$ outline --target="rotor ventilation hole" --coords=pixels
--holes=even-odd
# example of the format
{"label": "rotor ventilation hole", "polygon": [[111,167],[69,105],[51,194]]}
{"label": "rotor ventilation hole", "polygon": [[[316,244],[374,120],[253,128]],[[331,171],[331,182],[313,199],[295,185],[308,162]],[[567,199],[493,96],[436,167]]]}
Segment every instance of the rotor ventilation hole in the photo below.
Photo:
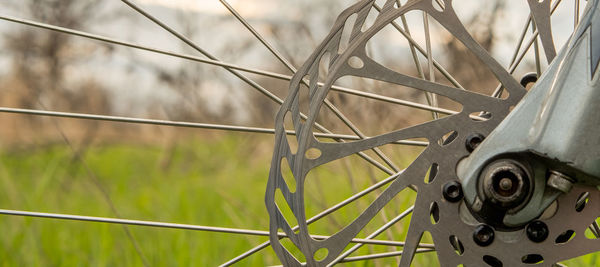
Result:
{"label": "rotor ventilation hole", "polygon": [[587,203],[589,200],[589,192],[584,192],[582,193],[581,193],[577,200],[575,205],[575,209],[577,212],[581,212],[585,207]]}
{"label": "rotor ventilation hole", "polygon": [[450,243],[453,248],[458,255],[462,255],[464,252],[464,247],[461,241],[455,235],[451,235],[449,238]]}
{"label": "rotor ventilation hole", "polygon": [[492,114],[490,112],[484,111],[476,111],[478,112],[473,112],[469,114],[469,118],[474,121],[486,121],[492,118]]}
{"label": "rotor ventilation hole", "polygon": [[[290,151],[292,154],[296,154],[297,152],[298,147],[298,143],[297,139],[295,135],[286,134],[286,139],[289,146]],[[292,112],[289,111],[285,113],[284,120],[284,128],[287,130],[295,131],[295,129],[293,121],[293,116]]]}
{"label": "rotor ventilation hole", "polygon": [[441,12],[443,12],[445,9],[445,5],[444,0],[432,0],[432,5],[436,11]]}
{"label": "rotor ventilation hole", "polygon": [[359,69],[363,68],[364,64],[364,62],[360,58],[356,56],[353,56],[348,59],[348,65],[352,67],[352,68]]}
{"label": "rotor ventilation hole", "polygon": [[407,0],[399,0],[401,1],[396,1],[394,4],[394,8],[399,8],[398,4],[399,2],[400,6],[406,5],[405,4],[409,1]]}
{"label": "rotor ventilation hole", "polygon": [[340,41],[338,47],[338,54],[342,54],[347,48],[351,40],[350,41],[352,31],[358,15],[354,13],[347,18],[342,32],[340,37]]}
{"label": "rotor ventilation hole", "polygon": [[503,265],[501,261],[495,257],[488,255],[484,255],[483,257],[483,261],[489,265],[489,266],[494,267],[502,267]]}
{"label": "rotor ventilation hole", "polygon": [[311,160],[318,159],[321,155],[321,151],[319,149],[315,148],[311,148],[306,151],[305,156],[308,159],[313,159]]}
{"label": "rotor ventilation hole", "polygon": [[296,182],[292,171],[290,167],[290,165],[286,158],[285,157],[281,159],[280,169],[282,177],[284,180],[290,192],[293,193],[296,191]]}
{"label": "rotor ventilation hole", "polygon": [[450,131],[440,138],[438,141],[440,145],[445,146],[451,144],[458,136],[458,132],[454,131]]}
{"label": "rotor ventilation hole", "polygon": [[557,244],[564,244],[568,242],[574,238],[575,234],[576,233],[572,230],[567,230],[559,235],[556,239],[555,242]]}
{"label": "rotor ventilation hole", "polygon": [[530,254],[523,256],[521,259],[522,262],[526,264],[538,264],[543,263],[544,260],[542,256],[538,254]]}
{"label": "rotor ventilation hole", "polygon": [[[306,259],[304,255],[300,250],[290,239],[286,237],[279,240],[279,242],[284,250],[295,258],[300,262],[306,262]],[[284,232],[280,227],[277,232]]]}
{"label": "rotor ventilation hole", "polygon": [[587,239],[596,239],[600,238],[600,227],[598,223],[598,222],[600,218],[598,218],[585,230],[584,235]]}
{"label": "rotor ventilation hole", "polygon": [[433,224],[437,224],[439,221],[439,208],[437,203],[436,202],[432,202],[430,206],[430,215],[431,223]]}
{"label": "rotor ventilation hole", "polygon": [[277,188],[275,194],[274,198],[275,197],[274,201],[279,211],[286,221],[290,227],[294,225],[298,225],[298,221],[281,190],[281,189]]}
{"label": "rotor ventilation hole", "polygon": [[[299,89],[298,92],[296,96],[298,103],[299,112],[304,114],[307,115],[309,114],[310,106],[310,90],[307,84],[302,83],[299,85]],[[311,79],[318,79],[318,77],[312,77],[312,78],[308,75],[304,76],[303,81],[310,81]]]}
{"label": "rotor ventilation hole", "polygon": [[328,249],[326,248],[321,248],[314,252],[313,258],[317,261],[321,261],[325,259],[328,255]]}
{"label": "rotor ventilation hole", "polygon": [[436,177],[439,170],[439,166],[437,163],[433,163],[429,169],[426,176],[425,177],[424,182],[427,184],[429,184],[433,182]]}

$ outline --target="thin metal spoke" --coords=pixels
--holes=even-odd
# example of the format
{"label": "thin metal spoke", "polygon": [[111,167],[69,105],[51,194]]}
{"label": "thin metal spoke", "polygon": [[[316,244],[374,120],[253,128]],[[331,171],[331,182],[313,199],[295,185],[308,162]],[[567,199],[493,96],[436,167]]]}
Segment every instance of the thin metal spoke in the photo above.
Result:
{"label": "thin metal spoke", "polygon": [[532,23],[532,18],[531,14],[530,14],[523,28],[518,41],[517,42],[517,46],[511,57],[511,62],[510,60],[509,66],[512,66],[516,60],[524,41],[527,34],[527,31],[529,27]]}
{"label": "thin metal spoke", "polygon": [[[416,49],[413,43],[409,42],[409,46],[413,60],[414,63],[416,68],[419,75],[422,79],[425,79],[425,75],[420,61],[417,54]],[[403,14],[400,16],[403,27],[407,34],[407,35],[412,37],[411,34],[409,26],[407,22],[405,14]],[[402,6],[400,0],[397,0],[396,3],[399,8]]]}
{"label": "thin metal spoke", "polygon": [[[404,251],[398,251],[396,252],[390,252],[384,253],[374,254],[359,256],[345,258],[344,260],[340,261],[341,263],[346,262],[362,261],[367,260],[385,258],[389,257],[402,256],[403,252]],[[426,248],[424,249],[417,249],[415,253],[420,253],[435,252],[435,249]]]}
{"label": "thin metal spoke", "polygon": [[[147,12],[132,2],[128,0],[122,0],[120,1],[132,8],[134,10],[148,19],[173,35],[186,44],[202,54],[211,60],[220,61],[220,60],[208,52],[197,45],[191,40],[170,27]],[[237,71],[228,67],[224,67],[227,71],[257,90],[272,100],[278,103],[278,104],[282,104],[284,101],[254,81]]]}
{"label": "thin metal spoke", "polygon": [[[67,220],[106,223],[124,225],[130,225],[154,227],[200,231],[226,233],[256,236],[269,236],[269,231],[246,229],[206,226],[153,221],[137,220],[114,218],[76,215],[68,214],[50,213],[15,210],[0,209],[0,214],[5,215],[45,218]],[[355,238],[350,242],[354,243],[389,246],[402,247],[406,244],[404,242],[385,240],[378,240]],[[311,238],[318,240],[324,240],[331,237],[322,235],[311,235]],[[423,248],[434,248],[434,244],[419,244]],[[279,231],[278,236],[282,238],[287,237],[285,233]]]}
{"label": "thin metal spoke", "polygon": [[[96,175],[89,166],[81,154],[81,152],[76,149],[61,127],[58,121],[54,119],[52,121],[56,129],[59,133],[66,144],[69,148],[74,158],[81,164],[89,178],[90,178],[92,182],[100,192],[100,193],[108,205],[113,214],[117,217],[121,217],[109,194]],[[144,266],[150,266],[147,259],[133,234],[130,230],[125,224],[121,226],[129,240],[132,244],[137,254],[142,262]],[[43,110],[47,109],[38,97],[37,101],[40,106]]]}
{"label": "thin metal spoke", "polygon": [[229,4],[226,0],[219,0],[222,4],[238,21],[244,25],[246,29],[252,33],[254,37],[260,41],[271,53],[293,73],[297,72],[296,71],[295,67],[293,67],[292,63],[289,61],[280,53],[260,34]]}
{"label": "thin metal spoke", "polygon": [[[108,43],[137,49],[164,55],[180,58],[197,62],[241,71],[281,80],[290,81],[293,76],[268,71],[255,68],[245,67],[230,63],[200,57],[186,54],[182,54],[125,41],[90,33],[84,32],[62,27],[4,15],[0,15],[0,19],[12,22],[30,26],[54,31]],[[449,115],[456,114],[456,111],[433,107],[419,103],[380,95],[335,85],[330,89],[340,92],[400,105]],[[317,84],[323,86],[322,81]]]}
{"label": "thin metal spoke", "polygon": [[[57,117],[94,120],[118,122],[157,125],[179,127],[196,128],[242,132],[256,133],[271,134],[275,134],[275,129],[267,128],[241,126],[201,123],[148,119],[128,117],[78,113],[62,112],[41,110],[14,108],[0,107],[0,112],[21,114],[42,116]],[[358,136],[338,134],[322,133],[314,132],[315,137],[336,139],[357,140],[362,139]],[[427,146],[429,142],[406,140],[402,140],[393,143],[398,144],[416,146]],[[291,135],[295,135],[294,131],[290,130],[285,133]]]}
{"label": "thin metal spoke", "polygon": [[[403,212],[393,219],[388,222],[371,234],[364,239],[372,239],[376,237],[383,232],[410,214],[411,214],[414,209],[414,206],[411,206]],[[339,256],[329,264],[328,265],[328,266],[332,266],[340,262],[345,258],[363,246],[361,244],[357,244]]]}
{"label": "thin metal spoke", "polygon": [[[414,46],[423,56],[427,57],[427,51],[420,46],[412,37],[395,22],[390,23],[394,26],[394,28],[404,36],[410,44],[414,45]],[[463,89],[465,88],[453,77],[449,73],[439,62],[433,59],[433,63],[437,70],[456,87]],[[372,6],[379,12],[381,12],[381,7],[376,3]]]}
{"label": "thin metal spoke", "polygon": [[[338,210],[360,198],[370,193],[395,180],[404,171],[401,171],[375,184],[352,196],[327,209],[312,217],[305,222],[309,225]],[[266,242],[255,247],[233,259],[220,266],[229,266],[245,258],[250,256],[266,247],[270,246],[270,241],[266,241]],[[300,228],[297,226],[291,229],[295,231]]]}
{"label": "thin metal spoke", "polygon": [[224,67],[273,78],[284,80],[290,80],[292,76],[267,71],[254,68],[244,67],[233,64],[215,60],[203,58],[196,56],[178,53],[142,45],[126,41],[90,33],[53,25],[29,20],[4,15],[0,15],[0,19],[29,26],[63,33],[108,43],[137,49],[164,55],[166,55],[180,58],[194,61],[206,64]]}
{"label": "thin metal spoke", "polygon": [[[429,76],[429,82],[435,82],[435,75],[433,63],[433,58],[431,44],[431,36],[429,27],[429,23],[428,14],[425,12],[423,12],[423,19],[426,41],[427,57]],[[432,106],[437,106],[437,99],[436,95],[429,92],[425,92],[426,97],[429,105]],[[439,115],[433,111],[432,115],[434,119],[438,119]]]}
{"label": "thin metal spoke", "polygon": [[[403,255],[403,251],[393,251],[395,252],[390,252],[373,254],[358,256],[345,258],[339,262],[341,263],[359,261],[363,261],[368,260],[385,258],[392,257],[401,256]],[[435,252],[435,249],[429,248],[420,248],[415,251],[415,253],[420,253]],[[284,265],[277,265],[275,266],[270,266],[273,267],[279,267]]]}
{"label": "thin metal spoke", "polygon": [[[508,70],[509,74],[513,74],[516,69],[519,65],[528,51],[536,40],[539,34],[539,33],[536,29],[532,35],[526,43],[525,49],[515,58],[513,54],[513,60],[509,66]],[[493,97],[500,97],[503,91],[504,87],[500,83],[492,94]],[[553,14],[562,0],[558,0],[552,4],[554,5],[551,10],[551,15]],[[527,25],[524,30],[526,31],[529,25],[532,21],[532,16],[530,15]],[[519,52],[521,45],[521,41],[518,46],[515,52]]]}
{"label": "thin metal spoke", "polygon": [[226,262],[218,266],[221,267],[225,267],[230,266],[254,254],[260,251],[265,248],[269,247],[270,245],[270,240],[269,240],[245,252]]}
{"label": "thin metal spoke", "polygon": [[[252,33],[271,53],[293,73],[297,73],[297,69],[277,50],[260,34],[225,0],[219,0],[238,21],[244,25],[246,29]],[[366,136],[338,109],[329,100],[325,99],[324,102],[327,107],[356,135],[364,139]],[[398,172],[399,168],[382,152],[380,148],[373,148],[373,150],[377,156],[385,162],[394,172]],[[310,86],[308,81],[303,79],[302,81],[305,85]]]}
{"label": "thin metal spoke", "polygon": [[[198,46],[189,39],[162,22],[135,4],[128,0],[120,0],[124,3],[139,13],[176,37],[205,56],[213,60],[218,60],[217,58]],[[260,92],[280,105],[283,104],[283,100],[278,97],[257,83],[235,70],[225,67],[225,69]],[[356,153],[368,162],[384,172],[388,174],[395,173],[391,170],[390,170],[363,152]],[[328,129],[318,123],[314,123],[314,126],[319,130],[326,133],[331,133]],[[306,115],[300,112],[300,117],[305,120],[308,119]],[[345,142],[341,139],[334,139],[339,142]]]}

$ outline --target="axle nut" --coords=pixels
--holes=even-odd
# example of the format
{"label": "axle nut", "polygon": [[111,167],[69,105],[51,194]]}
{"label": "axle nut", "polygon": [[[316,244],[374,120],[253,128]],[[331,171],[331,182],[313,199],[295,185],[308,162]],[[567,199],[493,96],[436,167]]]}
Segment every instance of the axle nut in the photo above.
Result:
{"label": "axle nut", "polygon": [[496,206],[505,209],[509,209],[520,205],[528,197],[531,187],[528,173],[523,165],[515,160],[507,159],[501,159],[490,164],[483,170],[480,185],[486,199]]}

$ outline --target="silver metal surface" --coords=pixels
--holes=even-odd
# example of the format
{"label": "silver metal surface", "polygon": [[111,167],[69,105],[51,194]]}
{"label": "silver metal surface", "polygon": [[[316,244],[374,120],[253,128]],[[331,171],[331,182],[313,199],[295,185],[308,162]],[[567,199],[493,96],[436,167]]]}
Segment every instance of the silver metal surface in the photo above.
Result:
{"label": "silver metal surface", "polygon": [[[0,112],[32,115],[82,119],[118,122],[157,125],[179,127],[196,128],[228,131],[235,132],[244,132],[253,133],[272,134],[276,133],[274,129],[266,128],[217,124],[199,123],[193,122],[175,121],[151,119],[128,117],[79,113],[63,112],[16,108],[0,107]],[[348,140],[360,140],[359,136],[323,133],[316,132],[314,133],[315,137]],[[427,146],[427,142],[407,140],[395,142],[393,143],[398,144],[417,146]],[[289,135],[295,135],[295,131],[285,131]]]}
{"label": "silver metal surface", "polygon": [[548,186],[563,192],[564,193],[568,193],[571,189],[573,185],[573,180],[569,177],[559,172],[555,171],[551,171],[550,175],[548,179],[547,184]]}
{"label": "silver metal surface", "polygon": [[[400,266],[409,266],[424,231],[431,233],[440,263],[444,266],[484,266],[485,260],[493,258],[505,266],[524,265],[528,254],[542,257],[546,265],[598,250],[599,244],[592,245],[580,234],[564,244],[557,244],[555,238],[571,228],[578,232],[584,231],[600,213],[600,203],[598,189],[576,185],[566,194],[556,194],[557,208],[554,215],[543,220],[548,227],[550,238],[538,244],[527,239],[524,228],[496,231],[496,240],[486,247],[478,246],[471,237],[478,223],[476,219],[464,219],[464,205],[443,200],[440,188],[447,182],[456,181],[456,166],[461,159],[469,155],[465,147],[466,138],[470,134],[489,136],[496,127],[519,102],[526,92],[511,75],[528,50],[515,52],[514,61],[507,71],[471,37],[454,12],[451,1],[444,1],[442,10],[431,1],[410,0],[402,6],[395,6],[395,1],[386,1],[373,25],[363,30],[364,16],[374,5],[374,1],[364,0],[353,5],[339,16],[330,33],[294,76],[290,85],[290,92],[276,118],[276,143],[265,200],[270,217],[271,244],[284,266],[326,266],[339,261],[351,253],[342,253],[350,242],[396,194],[408,187],[416,187],[417,195]],[[305,216],[304,186],[306,175],[315,167],[399,140],[426,137],[429,145],[406,170],[402,173],[353,221],[327,239],[318,241],[311,239]],[[418,125],[347,143],[322,143],[313,136],[310,130],[334,82],[344,76],[362,77],[406,86],[452,99],[464,106],[460,113],[434,120]],[[367,55],[365,45],[380,30],[408,12],[419,10],[438,22],[473,53],[496,77],[509,94],[505,100],[447,86],[422,78],[416,78],[388,69]],[[550,15],[556,6],[551,7],[550,1],[528,1],[536,31],[525,46],[530,48],[539,38],[548,62],[552,62],[556,56],[550,23]],[[324,79],[324,86],[313,84],[309,87],[310,107],[306,121],[300,121],[298,103],[299,85],[307,74],[309,80]],[[292,114],[299,147],[296,153],[291,152],[284,134],[283,118],[288,114]],[[274,202],[275,191],[281,191],[299,226],[293,228]],[[351,38],[347,48],[341,54],[337,54],[346,21],[353,13],[358,15],[350,34]],[[306,263],[298,261],[280,242],[276,234],[282,229],[296,248],[306,256]],[[280,163],[285,157],[294,176],[296,192],[292,193],[281,174]],[[319,77],[317,70],[322,57],[327,53],[335,55],[330,61],[327,77]],[[434,162],[440,169],[433,183],[427,184],[422,180],[426,171]],[[588,203],[582,211],[575,211],[575,201],[584,191],[589,193]],[[470,120],[468,114],[478,111],[490,112],[491,118],[486,121]],[[430,207],[433,202],[439,208],[438,223],[430,222]],[[457,131],[456,139],[446,144],[437,141],[451,131]],[[464,253],[457,255],[448,238],[464,246]],[[318,262],[313,256],[320,249],[327,249],[328,255]],[[315,149],[321,152],[318,158],[307,158],[304,153],[310,149]],[[350,60],[361,62],[354,65]],[[545,184],[533,186],[543,188]]]}
{"label": "silver metal surface", "polygon": [[[114,218],[87,216],[37,212],[0,209],[0,214],[5,215],[21,216],[56,219],[106,223],[125,225],[131,225],[178,229],[189,230],[213,232],[259,236],[269,236],[269,231],[221,227],[195,225],[187,224],[171,223],[152,221],[137,220]],[[369,239],[362,239],[356,238],[351,241],[353,243],[378,245],[393,246],[401,247],[404,246],[404,242]],[[317,240],[321,240],[329,238],[328,236],[317,235],[313,235],[310,237]],[[420,244],[419,247],[433,249],[433,244]],[[285,233],[279,233],[279,237],[285,237]]]}
{"label": "silver metal surface", "polygon": [[[467,158],[459,163],[458,174],[465,188],[465,198],[470,203],[474,203],[476,196],[475,190],[477,177],[481,169],[489,160],[501,154],[514,153],[530,153],[538,156],[555,170],[568,175],[574,182],[600,185],[600,138],[599,118],[600,86],[597,76],[593,77],[590,55],[593,48],[592,30],[594,25],[600,26],[600,8],[597,1],[591,1],[586,13],[573,36],[565,48],[538,81],[519,105],[517,105],[509,117]],[[523,209],[531,219],[538,216],[559,194],[544,191],[543,187],[537,188],[530,208]],[[542,174],[537,174],[535,178],[545,181],[545,170],[541,170]]]}
{"label": "silver metal surface", "polygon": [[[338,50],[340,36],[346,19],[353,14],[364,14],[370,10],[374,1],[361,1],[342,13],[326,39],[292,79],[290,93],[276,119],[276,150],[274,154],[265,201],[271,217],[271,233],[281,229],[306,257],[308,266],[327,265],[335,261],[348,243],[394,195],[406,187],[413,186],[417,188],[418,194],[401,265],[410,263],[423,231],[429,231],[435,240],[449,240],[443,222],[458,222],[458,204],[440,200],[440,185],[456,179],[452,170],[460,158],[468,154],[464,145],[467,133],[476,132],[487,136],[508,112],[510,106],[516,104],[526,91],[482,48],[472,38],[458,20],[452,8],[451,1],[446,1],[445,8],[442,12],[436,10],[430,1],[410,1],[400,8],[393,8],[394,1],[388,1],[383,7],[374,25],[362,32],[353,30],[349,47],[340,55],[334,57],[330,63],[329,75],[324,78],[324,86],[313,85],[308,89],[311,96],[310,110],[306,122],[300,121],[297,98],[302,77],[309,75],[309,80],[318,79],[318,72],[314,71],[323,55],[328,52],[335,55]],[[300,193],[291,193],[280,173],[280,160],[286,157],[296,181],[296,192],[303,192],[304,178],[310,170],[325,163],[406,138],[426,138],[429,142],[427,149],[354,221],[328,239],[318,242],[309,238],[304,211],[304,196]],[[447,97],[463,105],[463,112],[412,127],[349,143],[321,143],[309,132],[331,86],[338,78],[349,75],[374,79],[411,87],[427,92]],[[410,77],[384,67],[367,56],[364,48],[367,41],[382,28],[410,10],[424,10],[460,40],[486,65],[510,93],[510,97],[504,100],[478,94],[426,80]],[[289,206],[300,223],[298,230],[293,230],[274,203],[275,190],[281,190]],[[283,118],[288,111],[292,114],[299,147],[297,154],[292,154],[283,135]],[[279,242],[278,237],[271,235],[271,243],[283,264],[292,266],[301,264]],[[435,161],[443,170],[432,184],[425,185],[422,178],[424,172]],[[455,263],[459,262],[452,248],[436,247],[441,262]],[[429,220],[429,204],[436,200],[440,206],[440,223],[432,226]],[[477,122],[468,118],[468,114],[483,110],[494,114],[490,120]],[[455,141],[443,146],[436,141],[452,130],[460,131]],[[328,256],[318,263],[312,256],[320,248],[327,248]],[[315,159],[304,158],[305,151],[312,148],[321,151],[321,156]],[[351,57],[359,58],[363,67],[355,68],[347,63]],[[357,20],[354,29],[360,29],[365,20]],[[462,237],[462,243],[468,243],[468,238]]]}

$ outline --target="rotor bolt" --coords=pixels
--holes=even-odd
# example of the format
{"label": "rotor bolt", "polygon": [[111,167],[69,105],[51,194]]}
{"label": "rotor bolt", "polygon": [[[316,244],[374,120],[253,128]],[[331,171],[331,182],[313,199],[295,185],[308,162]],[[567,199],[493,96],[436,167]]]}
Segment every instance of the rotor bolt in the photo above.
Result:
{"label": "rotor bolt", "polygon": [[473,234],[473,238],[474,242],[480,246],[484,247],[489,245],[494,241],[495,233],[493,229],[493,228],[488,225],[484,224],[480,224],[482,225],[477,226]]}
{"label": "rotor bolt", "polygon": [[443,186],[443,195],[446,200],[450,202],[456,202],[460,201],[463,197],[463,193],[461,184],[456,181],[452,181],[447,183]]}
{"label": "rotor bolt", "polygon": [[536,221],[531,222],[526,228],[526,233],[529,239],[534,242],[539,243],[543,241],[548,237],[549,233],[547,226],[544,222],[536,220]]}
{"label": "rotor bolt", "polygon": [[465,145],[467,150],[467,151],[471,152],[483,141],[485,137],[483,135],[479,134],[472,134],[467,137]]}

